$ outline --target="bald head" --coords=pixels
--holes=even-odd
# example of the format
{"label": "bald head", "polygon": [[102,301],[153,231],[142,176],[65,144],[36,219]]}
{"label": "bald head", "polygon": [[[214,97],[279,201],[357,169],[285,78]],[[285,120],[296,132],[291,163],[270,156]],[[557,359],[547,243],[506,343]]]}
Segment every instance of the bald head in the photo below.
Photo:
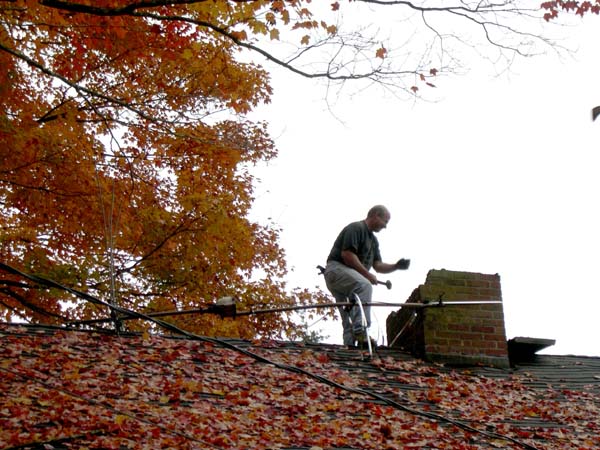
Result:
{"label": "bald head", "polygon": [[367,218],[375,216],[380,216],[380,217],[387,214],[388,215],[390,214],[388,210],[385,206],[381,205],[375,205],[368,211]]}
{"label": "bald head", "polygon": [[382,229],[386,228],[387,224],[390,219],[390,214],[388,210],[385,206],[381,205],[376,205],[371,208],[368,212],[367,217],[365,221],[370,231],[378,232]]}

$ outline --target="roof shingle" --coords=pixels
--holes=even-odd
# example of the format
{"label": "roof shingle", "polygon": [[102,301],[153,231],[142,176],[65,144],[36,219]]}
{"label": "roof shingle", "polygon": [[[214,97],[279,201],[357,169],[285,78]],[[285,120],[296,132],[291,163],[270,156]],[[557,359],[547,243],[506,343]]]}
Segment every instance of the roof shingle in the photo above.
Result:
{"label": "roof shingle", "polygon": [[0,326],[0,368],[3,394],[0,400],[0,448],[41,449],[91,448],[161,448],[312,449],[497,448],[600,448],[600,428],[598,424],[600,359],[569,356],[538,356],[535,362],[508,370],[485,367],[457,368],[429,364],[396,350],[380,347],[372,360],[362,352],[334,345],[206,339],[186,339],[162,336],[116,335],[7,324]]}

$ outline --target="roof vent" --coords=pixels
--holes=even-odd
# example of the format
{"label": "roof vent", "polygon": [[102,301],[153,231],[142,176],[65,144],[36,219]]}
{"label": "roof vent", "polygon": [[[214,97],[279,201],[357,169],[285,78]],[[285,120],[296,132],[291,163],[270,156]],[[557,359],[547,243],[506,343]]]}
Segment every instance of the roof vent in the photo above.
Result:
{"label": "roof vent", "polygon": [[537,352],[553,345],[557,342],[552,339],[545,339],[526,337],[516,337],[508,340],[508,350],[511,363],[533,361],[535,358]]}

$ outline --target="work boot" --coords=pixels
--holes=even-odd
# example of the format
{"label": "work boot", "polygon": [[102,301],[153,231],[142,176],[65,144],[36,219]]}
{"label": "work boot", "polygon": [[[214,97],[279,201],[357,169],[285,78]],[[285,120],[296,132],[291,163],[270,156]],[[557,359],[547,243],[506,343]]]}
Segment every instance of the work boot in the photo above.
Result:
{"label": "work boot", "polygon": [[[368,349],[368,344],[366,340],[366,336],[365,333],[360,333],[362,334],[355,335],[355,339],[356,347],[360,348],[361,349]],[[376,341],[371,337],[369,337],[371,343],[371,347],[372,349],[376,348]]]}

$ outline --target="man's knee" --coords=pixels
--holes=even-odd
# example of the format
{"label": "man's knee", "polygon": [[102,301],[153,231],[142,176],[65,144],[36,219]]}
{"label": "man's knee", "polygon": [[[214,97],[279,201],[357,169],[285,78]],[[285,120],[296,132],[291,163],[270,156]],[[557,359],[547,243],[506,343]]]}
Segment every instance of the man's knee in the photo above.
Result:
{"label": "man's knee", "polygon": [[368,301],[370,302],[372,295],[373,290],[373,286],[369,281],[365,279],[365,282],[360,283],[356,292],[358,294],[362,301]]}

